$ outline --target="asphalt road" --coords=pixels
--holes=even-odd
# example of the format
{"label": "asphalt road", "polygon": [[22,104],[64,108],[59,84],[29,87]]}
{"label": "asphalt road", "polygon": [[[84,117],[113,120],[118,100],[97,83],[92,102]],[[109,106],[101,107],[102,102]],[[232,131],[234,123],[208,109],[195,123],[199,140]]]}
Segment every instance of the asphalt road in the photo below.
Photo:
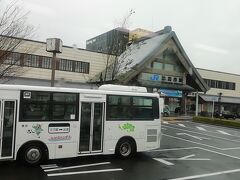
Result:
{"label": "asphalt road", "polygon": [[161,144],[161,148],[150,152],[142,153],[138,154],[136,158],[128,160],[120,160],[112,156],[96,156],[57,160],[48,161],[44,166],[28,167],[16,162],[0,162],[0,180],[26,180],[30,179],[39,180],[100,180],[154,180],[167,179],[184,180],[188,179],[233,180],[238,180],[240,176],[240,131],[232,129],[195,123],[190,121],[168,122],[162,122],[162,130],[163,134]]}

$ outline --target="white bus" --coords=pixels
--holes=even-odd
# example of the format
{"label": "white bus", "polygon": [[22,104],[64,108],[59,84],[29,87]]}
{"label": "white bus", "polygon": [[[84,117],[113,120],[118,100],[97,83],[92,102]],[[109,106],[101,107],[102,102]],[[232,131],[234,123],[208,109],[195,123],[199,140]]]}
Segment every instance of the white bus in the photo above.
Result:
{"label": "white bus", "polygon": [[98,90],[51,87],[30,86],[16,85],[0,85],[0,160],[11,160],[20,159],[30,164],[38,164],[44,160],[49,159],[65,158],[90,155],[109,154],[116,154],[123,158],[131,157],[136,152],[146,151],[160,147],[161,127],[159,108],[159,95],[154,93],[147,93],[146,89],[142,87],[128,86],[106,85],[101,86]]}

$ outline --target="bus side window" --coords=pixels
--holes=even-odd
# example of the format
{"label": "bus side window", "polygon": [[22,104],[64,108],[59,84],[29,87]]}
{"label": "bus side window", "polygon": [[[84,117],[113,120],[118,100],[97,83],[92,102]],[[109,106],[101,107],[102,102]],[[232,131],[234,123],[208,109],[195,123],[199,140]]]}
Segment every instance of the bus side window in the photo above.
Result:
{"label": "bus side window", "polygon": [[76,93],[58,93],[52,92],[26,91],[22,91],[21,94],[21,102],[20,106],[21,110],[20,121],[66,121],[64,120],[74,121],[78,120],[78,108],[79,104],[78,100],[79,95]]}
{"label": "bus side window", "polygon": [[[50,92],[45,92],[31,91],[33,92],[26,91],[22,91],[21,102],[21,116],[20,121],[46,121],[50,119],[49,114],[49,108],[50,96]],[[30,95],[31,96],[25,96],[28,92]]]}

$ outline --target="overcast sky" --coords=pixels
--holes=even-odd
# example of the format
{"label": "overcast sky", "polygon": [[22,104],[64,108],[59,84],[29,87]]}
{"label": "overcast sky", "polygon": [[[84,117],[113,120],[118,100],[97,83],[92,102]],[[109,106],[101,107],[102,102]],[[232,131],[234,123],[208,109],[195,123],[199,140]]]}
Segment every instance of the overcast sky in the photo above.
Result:
{"label": "overcast sky", "polygon": [[196,67],[222,71],[240,74],[240,0],[233,0],[229,1],[225,0],[146,0],[68,0],[19,0],[26,11],[30,11],[29,18],[29,23],[34,25],[37,29],[35,39],[43,41],[50,37],[57,37],[62,39],[64,44],[71,46],[75,43],[78,47],[85,48],[86,40],[116,27],[123,17],[127,15],[131,8],[136,12],[131,16],[128,28],[130,29],[141,28],[153,31],[157,31],[168,25],[172,26],[185,50],[192,62]]}

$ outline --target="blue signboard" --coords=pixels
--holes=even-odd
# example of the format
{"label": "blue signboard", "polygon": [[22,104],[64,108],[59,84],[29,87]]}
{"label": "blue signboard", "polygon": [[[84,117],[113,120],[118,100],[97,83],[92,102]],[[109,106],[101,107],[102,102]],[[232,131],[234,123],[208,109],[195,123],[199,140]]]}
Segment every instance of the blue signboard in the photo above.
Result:
{"label": "blue signboard", "polygon": [[182,96],[182,91],[176,90],[162,89],[160,89],[158,90],[166,96],[169,97],[177,97],[181,98]]}
{"label": "blue signboard", "polygon": [[152,74],[154,75],[151,75],[150,79],[153,81],[159,81],[160,79],[160,75],[156,74]]}
{"label": "blue signboard", "polygon": [[161,81],[161,75],[157,74],[146,73],[142,73],[141,75],[141,79],[143,80],[152,81]]}

